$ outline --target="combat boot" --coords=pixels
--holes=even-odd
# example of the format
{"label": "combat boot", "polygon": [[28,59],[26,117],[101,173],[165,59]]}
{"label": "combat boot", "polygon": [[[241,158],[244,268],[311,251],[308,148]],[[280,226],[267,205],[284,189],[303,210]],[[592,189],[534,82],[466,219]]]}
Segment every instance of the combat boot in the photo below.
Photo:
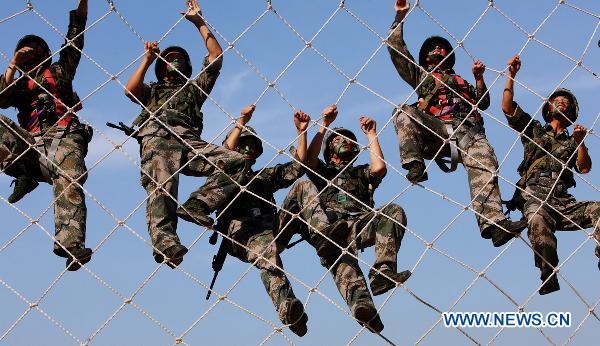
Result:
{"label": "combat boot", "polygon": [[375,296],[381,295],[394,288],[399,284],[403,283],[409,279],[412,273],[408,270],[403,271],[399,273],[396,273],[390,270],[385,270],[381,272],[383,272],[386,276],[374,271],[370,272],[370,285],[372,293]]}
{"label": "combat boot", "polygon": [[428,175],[425,171],[426,168],[424,163],[420,161],[412,161],[406,165],[407,170],[408,168],[408,172],[405,177],[412,183],[424,182],[424,181],[428,180]]}
{"label": "combat boot", "polygon": [[[322,230],[320,230],[321,234],[317,236],[314,242],[314,245],[317,251],[318,257],[330,257],[340,252],[340,248],[336,244],[340,245],[347,239],[349,231],[348,223],[344,220],[339,220],[334,223],[330,225]],[[325,236],[332,240],[331,241],[325,238]]]}
{"label": "combat boot", "polygon": [[371,332],[379,333],[385,328],[379,316],[375,307],[371,304],[363,302],[359,302],[352,307],[351,310],[353,317],[362,325],[367,327]]}
{"label": "combat boot", "polygon": [[11,195],[7,199],[9,203],[15,203],[22,199],[26,195],[35,189],[40,184],[35,180],[26,176],[21,176],[12,181],[11,186],[14,184],[14,189]]}
{"label": "combat boot", "polygon": [[89,248],[74,247],[66,249],[70,254],[67,258],[66,263],[66,267],[68,271],[76,271],[81,268],[81,266],[87,263],[91,260],[92,255],[93,251]]}
{"label": "combat boot", "polygon": [[548,294],[556,291],[560,290],[560,287],[559,282],[557,276],[553,271],[554,270],[550,269],[548,270],[543,270],[541,276],[542,283],[543,282],[545,282],[539,290],[539,294],[542,295]]}
{"label": "combat boot", "polygon": [[176,244],[171,246],[163,251],[164,255],[157,253],[154,256],[156,263],[162,263],[166,256],[168,260],[166,263],[170,268],[174,269],[181,264],[185,255],[189,251],[186,247],[180,244]]}
{"label": "combat boot", "polygon": [[197,225],[209,228],[214,224],[214,220],[209,216],[210,211],[204,202],[196,199],[190,198],[183,204],[177,209],[177,213],[178,217],[186,221],[197,224]]}
{"label": "combat boot", "polygon": [[492,239],[492,242],[495,247],[499,247],[502,246],[508,242],[513,238],[522,232],[527,226],[527,220],[523,217],[518,221],[514,221],[507,219],[502,220],[495,225],[491,225],[487,227],[482,231],[481,236],[486,239]]}
{"label": "combat boot", "polygon": [[297,335],[301,337],[307,333],[307,326],[308,316],[305,314],[303,305],[301,301],[295,298],[290,299],[286,299],[283,304],[285,311],[285,315],[282,322],[289,325],[290,330]]}

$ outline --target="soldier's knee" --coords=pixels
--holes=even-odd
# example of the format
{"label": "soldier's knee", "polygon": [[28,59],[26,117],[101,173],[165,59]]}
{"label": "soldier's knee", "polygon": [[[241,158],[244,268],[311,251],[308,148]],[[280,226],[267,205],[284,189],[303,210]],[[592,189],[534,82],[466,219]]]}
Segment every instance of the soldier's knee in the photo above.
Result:
{"label": "soldier's knee", "polygon": [[386,215],[395,220],[404,226],[406,226],[407,222],[407,217],[405,212],[403,208],[396,204],[391,204],[383,208],[382,213]]}
{"label": "soldier's knee", "polygon": [[545,233],[551,230],[548,223],[544,216],[537,214],[531,214],[527,216],[528,222],[528,230],[530,235],[537,235]]}

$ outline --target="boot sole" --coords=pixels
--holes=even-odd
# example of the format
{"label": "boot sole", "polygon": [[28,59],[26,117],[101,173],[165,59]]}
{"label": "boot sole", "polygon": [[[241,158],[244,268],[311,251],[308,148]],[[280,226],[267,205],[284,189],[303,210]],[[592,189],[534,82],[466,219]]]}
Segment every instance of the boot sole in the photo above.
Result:
{"label": "boot sole", "polygon": [[68,271],[75,271],[79,270],[82,266],[86,264],[91,260],[92,254],[91,252],[89,256],[85,256],[81,258],[77,258],[77,261],[71,258],[68,258],[66,262],[66,267]]}
{"label": "boot sole", "polygon": [[167,266],[168,266],[172,269],[174,269],[178,267],[183,261],[184,256],[186,255],[189,250],[187,248],[183,247],[166,262]]}

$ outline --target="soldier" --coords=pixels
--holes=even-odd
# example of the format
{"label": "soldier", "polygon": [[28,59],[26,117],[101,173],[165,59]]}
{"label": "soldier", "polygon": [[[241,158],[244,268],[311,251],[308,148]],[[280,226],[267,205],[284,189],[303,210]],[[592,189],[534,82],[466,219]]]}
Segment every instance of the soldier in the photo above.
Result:
{"label": "soldier", "polygon": [[[225,234],[235,241],[231,245],[231,254],[245,262],[252,263],[260,270],[261,278],[282,322],[288,325],[295,334],[302,336],[307,332],[307,318],[302,302],[296,298],[288,279],[282,270],[283,266],[274,241],[274,233],[277,227],[277,221],[274,194],[277,190],[288,187],[305,173],[301,163],[306,163],[306,130],[311,117],[300,111],[294,113],[294,122],[299,137],[296,158],[298,162],[294,161],[257,171],[250,169],[244,173],[244,181],[252,181],[246,189],[265,200],[258,199],[255,195],[245,192],[240,195],[220,214],[216,229]],[[256,135],[255,130],[248,126],[243,128],[251,118],[256,106],[250,105],[243,110],[236,126],[228,135],[224,143],[225,147],[236,151],[243,155],[250,167],[263,152],[262,142]]]}
{"label": "soldier", "polygon": [[[203,116],[201,109],[217,79],[222,65],[222,49],[202,18],[197,0],[187,1],[188,11],[182,13],[199,31],[208,51],[200,76],[196,80],[189,79],[192,74],[192,65],[188,54],[182,47],[168,47],[161,54],[156,42],[145,42],[145,56],[141,64],[131,77],[126,86],[126,94],[132,101],[143,105],[144,109],[133,124],[140,127],[136,136],[140,144],[142,173],[141,182],[148,194],[146,214],[156,262],[161,263],[165,260],[170,267],[174,268],[180,264],[188,249],[181,244],[176,232],[178,213],[190,221],[209,227],[214,223],[208,215],[231,195],[237,192],[237,186],[230,179],[214,180],[203,188],[209,192],[209,197],[196,200],[196,204],[177,210],[178,179],[179,172],[192,176],[207,176],[216,171],[216,165],[235,180],[247,164],[241,154],[203,141],[200,137],[203,125]],[[160,52],[160,59],[155,63],[156,83],[144,84],[145,74]],[[193,220],[186,212],[194,208]]]}
{"label": "soldier", "polygon": [[[514,222],[506,218],[503,213],[497,177],[498,163],[493,149],[486,138],[482,118],[476,108],[484,110],[488,108],[490,99],[483,77],[485,66],[478,59],[473,65],[472,71],[477,84],[473,87],[453,71],[455,58],[451,44],[444,38],[437,36],[432,36],[425,41],[420,50],[417,66],[403,39],[403,20],[410,6],[406,0],[395,0],[396,18],[392,25],[388,43],[392,61],[399,74],[417,93],[420,101],[415,105],[403,105],[394,111],[394,121],[400,144],[401,165],[408,170],[407,179],[414,183],[427,180],[424,159],[431,159],[440,151],[435,160],[443,171],[450,172],[455,170],[459,160],[467,171],[473,207],[482,237],[486,239],[491,239],[494,246],[498,247],[503,245],[526,227],[525,220]],[[446,166],[447,156],[450,156],[451,167]],[[465,154],[460,156],[457,147]]]}
{"label": "soldier", "polygon": [[[361,204],[363,203],[373,208],[373,191],[378,187],[386,173],[386,167],[376,133],[376,123],[372,118],[360,117],[360,125],[370,144],[370,165],[353,165],[359,151],[356,136],[349,130],[342,128],[334,128],[324,140],[326,129],[337,118],[337,108],[333,105],[323,110],[323,125],[313,139],[308,150],[309,181],[297,182],[284,201],[283,208],[291,212],[299,212],[304,221],[311,226],[306,237],[315,248],[323,266],[331,270],[335,282],[342,296],[348,305],[354,318],[372,331],[379,333],[383,330],[384,326],[379,317],[357,259],[347,253],[342,254],[342,249],[348,247],[348,253],[356,255],[358,251],[374,245],[376,257],[375,262],[369,273],[370,285],[373,295],[380,295],[406,281],[410,276],[410,271],[397,272],[397,257],[407,220],[404,210],[396,204],[390,204],[375,212]],[[319,160],[318,157],[322,144],[324,161]]]}
{"label": "soldier", "polygon": [[[72,84],[84,44],[84,31],[87,19],[88,0],[78,0],[77,9],[70,11],[68,32],[57,62],[52,63],[50,48],[44,39],[35,35],[26,35],[18,41],[14,55],[0,81],[0,108],[17,107],[19,125],[0,114],[0,170],[15,178],[14,192],[7,198],[10,203],[15,203],[37,187],[41,181],[53,185],[55,234],[54,253],[67,259],[66,266],[69,271],[75,271],[91,260],[92,250],[85,247],[86,221],[87,210],[82,185],[87,179],[87,169],[84,161],[92,135],[91,128],[80,123],[75,113],[82,108],[78,96],[74,93]],[[14,80],[17,69],[21,75]]]}
{"label": "soldier", "polygon": [[545,125],[524,112],[514,100],[513,81],[521,65],[520,57],[516,55],[508,61],[509,73],[503,94],[502,107],[511,128],[520,133],[524,149],[524,159],[518,169],[521,178],[517,185],[525,191],[516,190],[522,201],[519,207],[528,220],[528,234],[534,253],[535,266],[540,269],[542,284],[538,294],[544,295],[561,289],[555,271],[559,262],[557,251],[557,240],[554,234],[555,230],[576,230],[595,227],[596,256],[600,257],[600,202],[578,202],[567,190],[575,185],[573,170],[584,175],[591,170],[592,162],[584,141],[588,129],[576,123],[571,136],[566,129],[577,120],[579,109],[575,95],[566,89],[558,89],[550,95],[542,110]]}

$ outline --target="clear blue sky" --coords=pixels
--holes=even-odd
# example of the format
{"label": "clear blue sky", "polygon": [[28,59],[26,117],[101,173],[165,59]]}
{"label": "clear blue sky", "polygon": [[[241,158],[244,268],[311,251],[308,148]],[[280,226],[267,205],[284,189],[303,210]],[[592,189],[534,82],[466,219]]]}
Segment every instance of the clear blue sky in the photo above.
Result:
{"label": "clear blue sky", "polygon": [[[577,292],[561,279],[562,291],[546,296],[536,295],[540,280],[526,236],[499,250],[480,237],[473,214],[418,186],[411,187],[401,174],[397,139],[390,120],[392,108],[388,102],[358,85],[352,85],[339,102],[340,115],[335,124],[358,131],[358,118],[364,114],[375,117],[382,132],[380,139],[390,170],[376,194],[376,205],[386,204],[393,199],[407,211],[410,232],[406,234],[399,255],[399,267],[415,270],[406,288],[441,311],[516,311],[516,305],[507,296],[529,311],[570,311],[573,315],[572,329],[543,329],[543,334],[557,344],[564,344],[587,314],[586,304],[596,305],[600,298],[598,269],[593,244],[583,232],[557,233],[561,261],[570,258],[561,271]],[[2,226],[0,234],[0,280],[31,302],[45,296],[38,307],[83,342],[118,310],[123,300],[113,291],[127,297],[156,269],[149,246],[127,228],[120,227],[105,241],[117,225],[110,213],[120,220],[136,210],[126,224],[148,242],[145,220],[145,192],[139,184],[137,142],[129,140],[124,147],[131,159],[117,151],[103,158],[112,148],[107,139],[121,143],[125,138],[120,132],[104,127],[106,121],[131,123],[140,109],[125,98],[122,87],[113,80],[85,99],[80,116],[97,128],[86,162],[92,170],[85,186],[94,199],[88,197],[88,246],[98,249],[88,267],[106,286],[85,270],[66,274],[46,293],[64,266],[64,261],[51,253],[52,241],[40,227],[32,226],[8,246],[8,242],[27,226],[28,221],[7,203],[0,203]],[[176,336],[184,332],[216,302],[204,300],[205,289],[182,272],[161,267],[133,300],[139,307]],[[305,50],[276,86],[292,105],[317,118],[322,108],[338,99],[348,82],[314,50]],[[597,74],[600,70],[599,2],[579,0],[566,2],[589,10],[595,17],[562,5],[536,34],[536,38],[578,60],[592,39],[582,63]],[[268,80],[273,80],[303,48],[303,43],[272,13],[268,13],[235,46]],[[377,49],[381,41],[342,9],[312,44],[347,75],[354,76]],[[260,344],[272,331],[272,327],[225,301],[209,312],[183,339],[190,344],[245,345]],[[85,53],[112,74],[118,73],[142,53],[142,43],[114,12],[86,33]],[[465,41],[465,49],[493,70],[503,70],[509,57],[526,45],[527,36],[492,8]],[[383,334],[400,345],[415,343],[435,324],[440,315],[401,288],[392,296],[375,297],[379,307],[387,300],[381,314],[385,327]],[[242,107],[257,100],[267,85],[233,50],[226,51],[221,77],[210,96],[234,117]],[[347,344],[359,330],[358,324],[321,296],[312,294],[307,303],[309,333],[301,339],[286,331],[292,343],[308,345]],[[92,340],[98,345],[171,345],[175,339],[136,308],[126,305]],[[487,135],[502,163],[500,175],[513,182],[519,179],[515,170],[523,154],[514,132],[508,129],[499,105],[505,79],[489,69],[485,75],[493,102],[485,118]],[[538,95],[546,96],[575,67],[575,63],[537,42],[530,42],[522,53],[523,66],[517,79]],[[115,1],[117,8],[145,40],[157,40],[178,20],[184,1],[120,1]],[[264,1],[209,0],[200,2],[207,19],[231,42],[267,8]],[[271,89],[259,101],[251,125],[276,148],[285,147],[294,136],[290,105]],[[380,49],[357,79],[384,98],[397,104],[416,101],[411,89],[397,75],[385,49]],[[338,6],[337,0],[276,1],[272,5],[305,39],[313,36]],[[77,342],[36,309],[32,311],[1,341],[8,345],[69,345]],[[488,5],[487,1],[427,1],[422,6],[461,40]],[[30,32],[45,37],[54,51],[63,41],[36,13],[29,12],[0,24],[0,53],[11,54],[19,37]],[[192,247],[180,268],[207,284],[212,276],[210,261],[217,249],[208,245],[206,235],[190,246],[204,230],[182,221],[178,232],[184,244]],[[252,267],[229,296],[235,303],[267,320],[278,323],[277,316],[256,271]],[[576,92],[581,110],[579,122],[591,128],[598,115],[599,78],[577,67],[561,85]],[[503,1],[494,4],[529,33],[547,17],[558,1]],[[304,243],[283,254],[284,267],[300,280],[314,287],[325,272],[312,248]],[[348,0],[345,5],[383,37],[394,18],[393,1]],[[465,170],[445,175],[433,165],[426,187],[465,205],[469,199]],[[189,50],[197,73],[206,51],[194,27],[183,20],[160,46],[180,45]],[[434,34],[448,35],[421,11],[415,11],[405,22],[405,38],[414,56],[425,38]],[[27,310],[27,306],[6,285],[0,285],[0,336]],[[76,74],[75,89],[83,99],[110,78],[85,56]],[[230,118],[210,101],[204,105],[204,138],[220,143]],[[67,26],[67,11],[75,7],[76,1],[33,1],[34,8],[64,33]],[[506,329],[495,340],[497,344],[546,344],[548,340],[536,329]],[[50,186],[43,185],[16,206],[35,219],[48,208],[51,198]],[[219,293],[228,289],[248,270],[248,265],[229,257],[215,287]],[[470,343],[460,332],[437,325],[421,343],[458,345]],[[599,169],[592,170],[572,191],[579,200],[598,199]],[[600,321],[591,315],[571,342],[580,346],[596,343],[600,334]],[[425,243],[434,240],[447,227],[446,231],[435,243],[436,248],[479,272],[504,251],[486,274],[505,294],[463,266],[436,251],[426,251]],[[533,115],[541,106],[542,100],[530,91],[516,85],[516,100]],[[470,56],[458,49],[456,71],[472,82]],[[346,309],[329,275],[319,286],[319,291]],[[91,1],[88,26],[109,11],[105,1]],[[481,344],[488,343],[498,329],[469,329],[465,331]],[[202,178],[181,178],[180,201],[203,182]],[[4,1],[0,19],[24,9],[25,1]],[[354,340],[357,345],[382,344],[382,340],[365,331]],[[255,168],[263,167],[277,154],[267,145]],[[587,144],[594,160],[600,160],[597,137],[588,137]],[[4,199],[10,192],[10,178],[0,174],[0,194]],[[296,280],[291,280],[297,296],[306,302],[308,290]],[[51,209],[40,222],[50,234],[54,230]],[[280,334],[266,341],[271,345],[288,344]],[[511,197],[514,188],[501,182],[503,197]],[[369,264],[374,260],[372,248],[359,255]],[[124,84],[137,63],[118,76]],[[8,61],[2,56],[0,64],[3,71]],[[285,162],[286,157],[277,157],[272,163]],[[1,111],[14,118],[14,109]],[[284,192],[277,194],[278,203],[283,200]],[[364,153],[359,162],[368,162]]]}

